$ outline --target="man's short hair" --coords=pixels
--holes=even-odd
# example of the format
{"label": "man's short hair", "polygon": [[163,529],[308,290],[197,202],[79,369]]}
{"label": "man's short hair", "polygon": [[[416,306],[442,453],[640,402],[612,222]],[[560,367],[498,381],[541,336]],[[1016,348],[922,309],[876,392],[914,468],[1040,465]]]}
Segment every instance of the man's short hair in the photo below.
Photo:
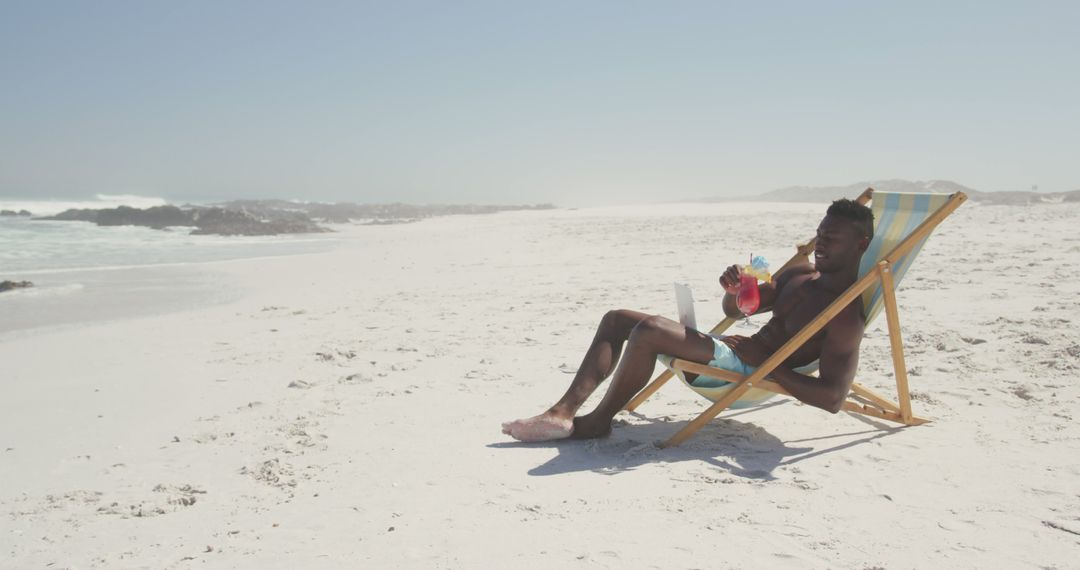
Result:
{"label": "man's short hair", "polygon": [[827,211],[827,215],[845,218],[851,221],[858,232],[864,237],[871,238],[874,234],[874,216],[870,208],[855,201],[846,198],[833,201]]}

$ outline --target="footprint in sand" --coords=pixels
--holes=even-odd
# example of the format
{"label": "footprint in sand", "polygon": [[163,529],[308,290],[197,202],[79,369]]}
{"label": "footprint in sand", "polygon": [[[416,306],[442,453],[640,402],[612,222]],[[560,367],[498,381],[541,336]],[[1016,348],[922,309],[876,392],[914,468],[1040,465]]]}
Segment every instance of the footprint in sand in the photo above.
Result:
{"label": "footprint in sand", "polygon": [[361,384],[370,383],[374,380],[369,376],[362,373],[354,373],[338,380],[338,384]]}
{"label": "footprint in sand", "polygon": [[196,495],[206,494],[206,491],[189,484],[177,485],[159,484],[153,488],[153,492],[164,496],[155,496],[134,502],[120,501],[114,501],[97,509],[98,515],[115,515],[125,518],[144,518],[162,515],[195,505],[197,501]]}
{"label": "footprint in sand", "polygon": [[286,462],[282,462],[277,458],[270,458],[250,467],[245,466],[240,469],[240,474],[248,475],[254,479],[264,484],[284,490],[288,490],[297,486],[297,480],[293,477],[294,473],[292,465]]}

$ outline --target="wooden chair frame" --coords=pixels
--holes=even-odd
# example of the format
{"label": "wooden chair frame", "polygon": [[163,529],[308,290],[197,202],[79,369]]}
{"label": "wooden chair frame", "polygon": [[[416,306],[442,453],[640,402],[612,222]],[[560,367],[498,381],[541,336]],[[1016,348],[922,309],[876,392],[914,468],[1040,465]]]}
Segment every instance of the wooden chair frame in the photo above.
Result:
{"label": "wooden chair frame", "polygon": [[[713,377],[735,383],[733,388],[664,443],[663,447],[679,445],[727,408],[753,386],[784,395],[790,395],[781,385],[767,378],[770,373],[868,288],[881,284],[896,381],[898,402],[894,402],[857,382],[853,384],[841,410],[908,425],[918,425],[931,421],[912,414],[892,269],[894,265],[968,198],[963,192],[951,195],[946,203],[933,212],[909,235],[882,257],[875,267],[858,280],[788,341],[749,376],[681,359],[674,359],[670,366],[681,371]],[[671,370],[665,370],[626,405],[626,410],[633,411],[674,375]],[[804,244],[796,246],[797,252],[777,273],[797,263],[808,263],[814,248],[815,238]],[[737,321],[729,317],[717,324],[709,333],[718,335]],[[868,188],[855,200],[864,205],[872,199],[874,189]]]}

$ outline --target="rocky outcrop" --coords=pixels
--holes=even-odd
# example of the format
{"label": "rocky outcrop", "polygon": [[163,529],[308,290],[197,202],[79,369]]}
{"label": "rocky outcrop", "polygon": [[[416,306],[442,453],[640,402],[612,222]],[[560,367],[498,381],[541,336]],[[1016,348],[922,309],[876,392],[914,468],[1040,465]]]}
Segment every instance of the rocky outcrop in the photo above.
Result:
{"label": "rocky outcrop", "polygon": [[39,219],[63,221],[89,221],[101,226],[122,226],[126,225],[143,226],[158,229],[175,226],[190,226],[192,221],[191,212],[183,210],[175,206],[158,206],[145,209],[139,209],[126,206],[121,206],[116,208],[106,209],[70,209],[53,216]]}
{"label": "rocky outcrop", "polygon": [[169,205],[141,209],[124,206],[108,209],[70,209],[54,216],[38,219],[60,221],[86,221],[102,226],[114,226],[129,225],[163,229],[169,227],[193,227],[192,234],[238,235],[267,235],[326,232],[331,230],[318,225],[302,213],[278,211],[269,216],[259,216],[242,209],[229,209],[217,207],[197,207],[183,208]]}
{"label": "rocky outcrop", "polygon": [[17,216],[28,217],[32,215],[31,212],[24,209],[18,211],[10,210],[4,209],[6,210],[0,210],[0,216],[11,217]]}
{"label": "rocky outcrop", "polygon": [[108,209],[70,209],[54,216],[37,219],[64,221],[87,221],[102,226],[132,225],[160,229],[179,226],[192,227],[191,234],[240,235],[266,235],[327,232],[332,230],[318,225],[317,220],[327,223],[349,223],[355,220],[370,224],[407,223],[438,215],[484,214],[510,210],[539,209],[555,208],[550,204],[515,206],[475,205],[426,205],[422,206],[403,204],[301,203],[278,200],[238,200],[207,206],[184,205],[180,207],[169,205],[141,209],[124,206]]}
{"label": "rocky outcrop", "polygon": [[327,232],[332,231],[318,225],[304,213],[279,211],[265,217],[254,215],[248,211],[217,208],[201,208],[193,211],[192,224],[197,227],[191,234],[242,235],[266,235]]}
{"label": "rocky outcrop", "polygon": [[0,293],[15,289],[32,287],[33,283],[29,281],[15,281],[5,280],[0,283]]}

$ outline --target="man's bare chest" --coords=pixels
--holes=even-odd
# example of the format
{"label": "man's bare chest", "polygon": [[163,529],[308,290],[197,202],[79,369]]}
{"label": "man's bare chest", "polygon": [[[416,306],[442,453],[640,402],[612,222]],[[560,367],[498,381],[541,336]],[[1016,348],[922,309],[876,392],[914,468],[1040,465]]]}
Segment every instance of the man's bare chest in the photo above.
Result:
{"label": "man's bare chest", "polygon": [[789,335],[793,335],[801,329],[819,314],[835,299],[835,295],[830,294],[821,290],[808,277],[789,284],[781,292],[774,304],[773,311],[774,316],[782,322],[785,332]]}

